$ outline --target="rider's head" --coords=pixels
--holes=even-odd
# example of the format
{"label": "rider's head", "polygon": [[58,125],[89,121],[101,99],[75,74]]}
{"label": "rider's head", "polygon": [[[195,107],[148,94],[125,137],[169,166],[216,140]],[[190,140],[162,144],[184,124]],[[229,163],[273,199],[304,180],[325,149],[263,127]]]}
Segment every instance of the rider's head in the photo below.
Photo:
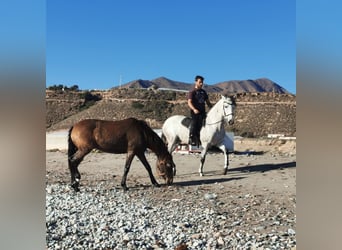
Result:
{"label": "rider's head", "polygon": [[198,74],[195,78],[195,87],[198,88],[202,88],[204,80],[204,77],[203,77],[199,75]]}

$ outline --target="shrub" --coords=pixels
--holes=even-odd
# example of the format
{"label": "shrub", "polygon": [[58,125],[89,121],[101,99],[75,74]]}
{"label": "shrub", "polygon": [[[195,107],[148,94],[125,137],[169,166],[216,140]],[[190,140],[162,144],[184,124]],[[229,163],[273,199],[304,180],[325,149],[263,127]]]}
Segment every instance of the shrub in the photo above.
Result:
{"label": "shrub", "polygon": [[144,105],[140,102],[134,101],[134,103],[133,101],[131,105],[132,107],[132,108],[136,109],[140,109],[144,108]]}

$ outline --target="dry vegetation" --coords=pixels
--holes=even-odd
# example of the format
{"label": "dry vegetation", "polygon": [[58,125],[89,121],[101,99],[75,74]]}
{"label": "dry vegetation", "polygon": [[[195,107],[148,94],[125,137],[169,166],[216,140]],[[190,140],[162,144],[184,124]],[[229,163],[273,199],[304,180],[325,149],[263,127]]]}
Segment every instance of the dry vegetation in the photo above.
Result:
{"label": "dry vegetation", "polygon": [[[47,130],[54,130],[67,128],[77,121],[88,118],[115,120],[123,119],[129,117],[134,117],[145,120],[154,128],[160,128],[165,120],[172,115],[178,114],[189,115],[189,111],[186,104],[186,93],[182,92],[150,90],[144,89],[122,88],[124,89],[114,89],[107,91],[88,92],[74,91],[53,91],[47,90],[46,95],[46,126]],[[289,94],[263,93],[241,93],[236,96],[237,109],[236,107],[236,123],[232,126],[226,127],[227,130],[232,131],[237,135],[249,137],[260,137],[265,136],[270,133],[281,133],[287,136],[295,136],[296,132],[296,97]],[[210,98],[213,104],[220,98],[220,94],[215,93],[211,93]]]}

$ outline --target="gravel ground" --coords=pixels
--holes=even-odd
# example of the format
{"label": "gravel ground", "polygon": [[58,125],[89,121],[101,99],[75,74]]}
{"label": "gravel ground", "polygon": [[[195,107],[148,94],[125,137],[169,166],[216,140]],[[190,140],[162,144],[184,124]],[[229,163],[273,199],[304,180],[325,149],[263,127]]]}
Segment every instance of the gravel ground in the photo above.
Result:
{"label": "gravel ground", "polygon": [[[276,203],[271,199],[267,199],[259,195],[248,194],[242,195],[228,195],[225,202],[221,201],[219,192],[208,192],[207,188],[199,186],[195,188],[177,186],[157,188],[142,187],[126,192],[116,188],[109,188],[107,183],[103,182],[94,187],[84,187],[83,192],[74,194],[68,187],[56,184],[47,185],[46,207],[47,249],[174,249],[177,245],[186,244],[188,249],[290,249],[296,246],[295,229],[295,197],[288,198],[281,203]],[[216,183],[217,189],[224,189],[223,185]]]}
{"label": "gravel ground", "polygon": [[[295,166],[288,163],[295,162],[295,155],[268,153],[259,156],[231,155],[231,171],[225,176],[219,175],[221,168],[210,169],[211,165],[215,166],[223,160],[217,154],[208,155],[204,171],[208,174],[204,177],[197,176],[197,167],[185,168],[198,160],[198,156],[188,155],[175,155],[174,159],[178,167],[175,184],[169,187],[153,188],[149,182],[146,171],[141,167],[132,166],[135,170],[129,173],[127,183],[130,189],[125,193],[120,186],[121,176],[113,176],[106,166],[107,161],[109,169],[113,170],[113,158],[107,159],[107,154],[91,154],[80,169],[81,175],[81,192],[75,193],[69,187],[69,176],[64,152],[47,152],[46,213],[46,249],[201,249],[296,249],[296,217]],[[125,155],[115,157],[119,163],[117,174],[123,172],[122,163]],[[97,159],[104,165],[101,170],[88,167],[95,164]],[[154,162],[155,157],[149,155],[148,162]],[[259,165],[264,161],[272,163],[268,165]]]}

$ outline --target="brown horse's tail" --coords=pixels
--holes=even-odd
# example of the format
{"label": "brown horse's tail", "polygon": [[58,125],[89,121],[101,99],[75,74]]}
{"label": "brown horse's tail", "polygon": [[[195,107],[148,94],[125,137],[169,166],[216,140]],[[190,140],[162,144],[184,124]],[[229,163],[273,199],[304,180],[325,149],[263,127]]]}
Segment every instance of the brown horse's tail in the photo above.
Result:
{"label": "brown horse's tail", "polygon": [[71,138],[71,134],[73,127],[73,126],[69,129],[68,136],[68,160],[70,163],[71,158],[75,153],[77,150],[77,149]]}

